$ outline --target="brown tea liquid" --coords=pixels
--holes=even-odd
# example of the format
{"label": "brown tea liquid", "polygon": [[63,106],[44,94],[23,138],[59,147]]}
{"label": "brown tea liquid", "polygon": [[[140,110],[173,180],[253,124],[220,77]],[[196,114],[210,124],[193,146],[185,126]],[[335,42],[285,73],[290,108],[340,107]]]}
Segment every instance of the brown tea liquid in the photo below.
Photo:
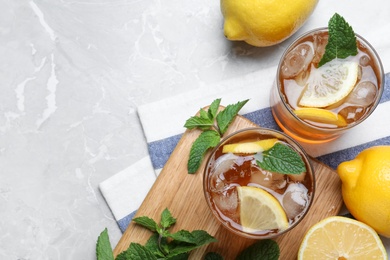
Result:
{"label": "brown tea liquid", "polygon": [[[261,169],[256,163],[256,155],[252,154],[244,154],[222,153],[223,144],[215,153],[208,163],[213,167],[209,167],[206,176],[208,178],[207,197],[211,205],[221,218],[231,227],[238,230],[242,230],[240,223],[240,205],[237,193],[237,186],[252,186],[260,188],[270,193],[278,200],[285,211],[289,221],[289,225],[291,225],[302,217],[307,208],[313,192],[313,181],[310,174],[291,175],[275,173]],[[234,137],[225,144],[256,141],[261,140],[275,138],[274,136],[266,135],[260,136],[257,134],[250,134]],[[254,232],[258,235],[267,235],[271,233],[278,233],[278,230],[261,230]],[[290,145],[282,140],[278,141],[285,145]],[[310,167],[306,164],[306,168]]]}

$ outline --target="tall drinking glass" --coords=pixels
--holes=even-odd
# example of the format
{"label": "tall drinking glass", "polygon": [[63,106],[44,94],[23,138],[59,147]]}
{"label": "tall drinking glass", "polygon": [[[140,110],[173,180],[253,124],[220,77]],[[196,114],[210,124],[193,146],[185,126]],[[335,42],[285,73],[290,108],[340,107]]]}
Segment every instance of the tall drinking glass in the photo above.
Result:
{"label": "tall drinking glass", "polygon": [[306,33],[293,42],[282,55],[277,71],[276,79],[271,93],[270,102],[274,118],[283,131],[297,140],[309,143],[321,143],[330,141],[338,137],[346,131],[363,122],[374,110],[378,105],[384,89],[384,73],[382,64],[378,55],[372,46],[361,36],[356,35],[358,51],[357,56],[350,56],[345,59],[336,59],[318,69],[318,64],[324,52],[328,39],[328,28],[319,28]]}

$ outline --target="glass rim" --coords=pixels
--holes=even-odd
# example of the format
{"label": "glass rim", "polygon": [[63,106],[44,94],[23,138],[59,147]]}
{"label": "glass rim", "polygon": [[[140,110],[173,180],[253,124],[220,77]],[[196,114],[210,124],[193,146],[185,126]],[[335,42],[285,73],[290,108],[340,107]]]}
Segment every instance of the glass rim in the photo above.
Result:
{"label": "glass rim", "polygon": [[356,39],[362,43],[368,50],[372,55],[378,67],[378,94],[376,95],[374,103],[364,116],[357,121],[351,124],[347,124],[347,126],[334,128],[326,128],[314,125],[307,122],[299,118],[292,110],[283,97],[286,96],[281,93],[280,72],[283,59],[300,40],[305,37],[315,32],[324,31],[328,32],[329,27],[320,27],[308,31],[304,33],[297,38],[290,44],[282,54],[277,67],[276,78],[276,85],[279,97],[283,105],[287,110],[297,121],[306,126],[320,131],[326,130],[326,131],[335,133],[346,130],[350,129],[358,125],[367,119],[373,112],[379,104],[384,91],[384,87],[385,75],[383,65],[381,60],[377,52],[371,44],[363,37],[355,32]]}
{"label": "glass rim", "polygon": [[[284,234],[296,227],[305,217],[308,213],[312,205],[315,198],[316,185],[316,181],[314,168],[310,160],[311,158],[300,144],[295,140],[283,132],[276,130],[258,126],[260,127],[250,127],[241,129],[234,132],[221,139],[217,146],[213,148],[206,161],[205,167],[203,171],[203,192],[208,206],[213,215],[218,222],[228,230],[233,233],[242,237],[253,239],[270,239],[275,238]],[[248,233],[242,230],[235,229],[229,225],[227,221],[223,220],[211,204],[210,199],[207,192],[208,184],[208,170],[210,166],[210,162],[213,156],[218,149],[227,141],[233,137],[241,133],[249,131],[253,131],[260,134],[264,135],[266,134],[275,136],[275,137],[284,141],[291,145],[301,153],[305,162],[307,166],[307,172],[311,177],[311,181],[312,189],[309,202],[304,213],[290,226],[286,229],[280,232],[266,235],[262,235],[253,233]]]}

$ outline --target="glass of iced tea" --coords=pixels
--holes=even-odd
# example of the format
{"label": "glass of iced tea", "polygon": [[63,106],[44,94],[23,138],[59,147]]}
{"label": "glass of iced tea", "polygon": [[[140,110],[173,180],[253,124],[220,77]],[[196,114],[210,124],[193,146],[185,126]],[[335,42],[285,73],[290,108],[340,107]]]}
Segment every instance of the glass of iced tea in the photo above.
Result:
{"label": "glass of iced tea", "polygon": [[336,59],[320,67],[317,66],[325,51],[325,47],[328,41],[328,28],[319,28],[302,35],[289,46],[282,56],[277,70],[277,74],[270,100],[273,115],[277,123],[285,133],[297,140],[309,143],[321,143],[333,140],[349,129],[364,121],[374,110],[379,103],[384,87],[384,73],[381,61],[373,47],[363,38],[355,33],[358,51],[357,56],[350,56],[344,59]]}
{"label": "glass of iced tea", "polygon": [[217,220],[230,231],[243,237],[255,239],[265,239],[278,236],[294,228],[304,217],[312,204],[315,188],[315,179],[312,167],[307,155],[295,141],[283,133],[274,130],[263,128],[248,128],[236,132],[223,139],[217,147],[215,147],[208,159],[204,172],[203,181],[204,194],[210,209]]}

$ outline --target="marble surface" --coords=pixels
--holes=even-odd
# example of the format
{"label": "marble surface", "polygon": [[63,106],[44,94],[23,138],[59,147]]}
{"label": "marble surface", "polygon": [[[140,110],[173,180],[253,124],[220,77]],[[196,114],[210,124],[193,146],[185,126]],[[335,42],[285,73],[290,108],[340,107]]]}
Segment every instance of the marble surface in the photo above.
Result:
{"label": "marble surface", "polygon": [[[219,1],[201,0],[151,0],[147,1],[131,0],[0,0],[0,126],[0,259],[95,259],[95,243],[100,232],[107,226],[113,247],[119,241],[121,234],[111,212],[98,189],[98,184],[147,155],[147,149],[141,125],[137,116],[137,106],[219,81],[244,75],[276,64],[281,53],[294,37],[274,47],[258,48],[241,43],[228,42],[223,36],[222,29],[223,20],[219,8]],[[348,3],[332,0],[330,4],[326,1],[320,2],[314,13],[298,33],[326,25],[327,21],[316,18],[317,11],[330,18],[339,9],[352,25],[361,19],[359,12],[348,12]],[[367,38],[374,41],[379,52],[381,51],[381,38],[390,35],[379,33],[380,19],[362,25],[358,30],[368,34]],[[353,2],[362,5],[360,12],[369,12],[386,20],[389,16],[389,10],[375,10],[371,8],[382,1],[375,0],[370,2],[358,1]]]}

